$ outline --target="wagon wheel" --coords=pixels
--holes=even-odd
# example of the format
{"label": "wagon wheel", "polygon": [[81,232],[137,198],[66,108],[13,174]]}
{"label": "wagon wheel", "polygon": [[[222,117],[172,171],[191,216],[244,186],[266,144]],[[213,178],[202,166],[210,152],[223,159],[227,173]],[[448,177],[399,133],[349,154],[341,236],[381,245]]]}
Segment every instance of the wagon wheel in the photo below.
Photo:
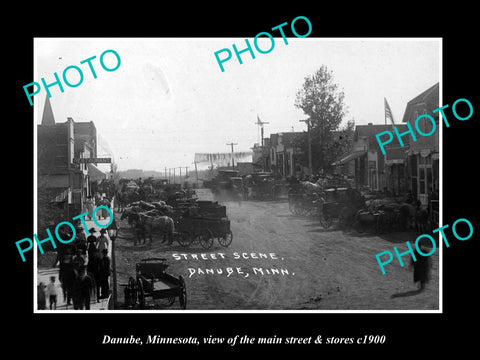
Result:
{"label": "wagon wheel", "polygon": [[169,297],[168,299],[167,297],[167,302],[168,306],[172,306],[175,301],[175,297]]}
{"label": "wagon wheel", "polygon": [[203,248],[208,249],[213,245],[214,237],[214,236],[211,230],[207,228],[204,228],[198,235],[197,233],[196,239],[200,244]]}
{"label": "wagon wheel", "polygon": [[292,205],[293,205],[293,213],[296,215],[301,215],[302,209],[302,208],[299,202],[298,201],[294,201]]}
{"label": "wagon wheel", "polygon": [[325,213],[323,213],[320,219],[320,222],[323,227],[323,228],[327,229],[328,228],[332,225],[333,219],[329,214]]}
{"label": "wagon wheel", "polygon": [[218,238],[219,243],[223,246],[226,247],[227,247],[231,244],[233,239],[233,235],[231,231],[232,230],[228,230],[223,237]]}
{"label": "wagon wheel", "polygon": [[143,309],[145,308],[145,293],[143,283],[141,279],[137,279],[138,295],[138,300],[140,308]]}
{"label": "wagon wheel", "polygon": [[180,286],[181,286],[180,290],[181,290],[179,297],[179,301],[181,308],[185,310],[187,305],[187,300],[186,285],[183,276],[180,275],[179,278]]}
{"label": "wagon wheel", "polygon": [[316,214],[316,210],[314,206],[310,205],[307,209],[308,210],[306,212],[308,216],[314,216]]}
{"label": "wagon wheel", "polygon": [[307,215],[308,211],[308,209],[305,205],[307,204],[303,203],[302,204],[302,205],[300,209],[301,209],[300,211],[300,215],[304,216]]}
{"label": "wagon wheel", "polygon": [[135,280],[133,277],[130,277],[127,285],[124,290],[125,298],[124,302],[125,306],[125,308],[135,307],[137,300],[137,290]]}
{"label": "wagon wheel", "polygon": [[183,231],[179,234],[178,241],[181,246],[187,247],[191,244],[192,240],[192,239],[189,232],[187,231]]}

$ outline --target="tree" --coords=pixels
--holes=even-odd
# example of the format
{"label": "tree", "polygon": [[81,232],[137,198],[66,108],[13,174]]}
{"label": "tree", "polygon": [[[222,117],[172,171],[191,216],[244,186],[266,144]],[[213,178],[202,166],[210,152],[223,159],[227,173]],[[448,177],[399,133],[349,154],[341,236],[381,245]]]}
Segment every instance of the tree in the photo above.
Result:
{"label": "tree", "polygon": [[[335,150],[335,144],[334,133],[339,127],[345,115],[346,111],[344,103],[344,92],[339,90],[339,86],[334,81],[332,72],[324,64],[313,75],[307,76],[301,89],[297,92],[294,106],[301,109],[307,115],[310,122],[311,145],[313,169],[314,173],[318,173],[320,170],[329,171],[338,154]],[[308,154],[307,144],[303,144],[303,153]]]}

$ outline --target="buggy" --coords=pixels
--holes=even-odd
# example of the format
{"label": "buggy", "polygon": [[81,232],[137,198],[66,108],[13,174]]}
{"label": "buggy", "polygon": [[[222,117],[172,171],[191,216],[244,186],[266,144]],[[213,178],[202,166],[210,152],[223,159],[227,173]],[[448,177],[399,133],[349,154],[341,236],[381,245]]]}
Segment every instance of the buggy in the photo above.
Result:
{"label": "buggy", "polygon": [[137,304],[143,310],[146,306],[146,297],[150,296],[153,300],[160,299],[166,299],[169,306],[172,306],[178,296],[180,308],[186,309],[187,303],[187,295],[185,282],[183,276],[176,277],[170,274],[165,271],[168,266],[165,258],[147,258],[136,264],[136,278],[130,277],[128,283],[124,288],[125,306],[128,309],[135,308]]}

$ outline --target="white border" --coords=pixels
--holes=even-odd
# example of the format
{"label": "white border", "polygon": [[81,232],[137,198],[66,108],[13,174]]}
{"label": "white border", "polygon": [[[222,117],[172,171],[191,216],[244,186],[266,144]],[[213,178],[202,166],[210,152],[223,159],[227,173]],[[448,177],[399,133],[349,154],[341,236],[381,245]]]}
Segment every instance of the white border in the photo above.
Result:
{"label": "white border", "polygon": [[[260,314],[301,314],[305,315],[337,313],[362,314],[379,314],[392,313],[396,314],[415,313],[428,313],[439,314],[443,313],[443,242],[439,242],[439,310],[433,310],[87,310],[83,311],[75,310],[37,310],[37,257],[38,247],[34,246],[33,257],[34,264],[33,269],[34,273],[33,292],[33,314],[58,314],[62,313],[85,314],[173,314],[215,314],[222,313],[243,314],[247,313]],[[399,37],[351,38],[304,38],[300,39],[288,37],[288,41],[294,40],[309,41],[410,41],[439,41],[439,106],[443,106],[443,37],[403,38]],[[37,180],[37,125],[39,101],[34,101],[34,169],[34,203],[33,212],[35,233],[37,233]],[[443,125],[439,117],[439,124],[440,128],[439,135],[439,199],[440,203],[439,218],[439,227],[443,226]],[[190,41],[230,40],[240,38],[213,38],[161,38],[163,40]],[[34,70],[34,79],[38,79],[36,55],[37,40],[46,38],[33,38],[34,46],[33,66]],[[59,39],[66,39],[73,40],[88,39],[92,41],[101,41],[109,38],[65,38],[59,37]],[[143,38],[130,37],[126,39],[151,40],[160,38]]]}

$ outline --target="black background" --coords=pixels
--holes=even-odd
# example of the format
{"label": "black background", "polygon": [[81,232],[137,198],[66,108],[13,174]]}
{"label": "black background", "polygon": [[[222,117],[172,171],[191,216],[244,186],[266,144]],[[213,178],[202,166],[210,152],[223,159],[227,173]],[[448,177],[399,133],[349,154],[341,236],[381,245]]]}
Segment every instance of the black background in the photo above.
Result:
{"label": "black background", "polygon": [[[3,232],[3,284],[5,304],[2,315],[7,347],[21,352],[33,350],[41,358],[63,356],[72,352],[88,356],[117,353],[122,356],[161,356],[167,353],[204,352],[254,352],[261,351],[298,354],[307,350],[319,355],[349,351],[358,356],[365,352],[375,352],[384,356],[399,355],[438,354],[447,349],[466,351],[475,344],[476,323],[473,318],[477,306],[475,262],[478,255],[478,216],[471,206],[478,201],[477,188],[477,124],[480,110],[477,93],[473,90],[478,80],[478,41],[473,32],[475,25],[474,7],[458,2],[441,5],[395,3],[395,6],[340,3],[334,6],[324,3],[278,3],[260,8],[260,4],[228,3],[192,7],[185,2],[177,10],[158,3],[142,6],[123,2],[110,5],[101,11],[96,4],[58,5],[51,3],[10,12],[13,21],[1,24],[6,45],[2,60],[4,78],[7,82],[3,92],[4,152],[2,184],[4,193]],[[308,17],[313,26],[312,37],[443,37],[443,104],[451,104],[459,98],[467,98],[474,106],[474,116],[463,123],[449,116],[451,127],[443,131],[443,224],[451,224],[462,216],[474,224],[475,234],[467,241],[450,240],[451,247],[443,250],[443,314],[394,314],[376,313],[354,314],[166,314],[33,314],[33,259],[31,255],[22,263],[14,242],[33,235],[33,112],[23,92],[23,85],[33,82],[33,37],[234,37],[249,38],[300,15]],[[137,347],[129,345],[106,346],[100,344],[104,334],[115,336],[140,336],[157,334],[170,337],[207,336],[228,337],[238,335],[258,336],[337,337],[354,337],[366,335],[387,335],[385,345],[301,345],[240,346],[216,345],[205,346],[156,345]]]}

